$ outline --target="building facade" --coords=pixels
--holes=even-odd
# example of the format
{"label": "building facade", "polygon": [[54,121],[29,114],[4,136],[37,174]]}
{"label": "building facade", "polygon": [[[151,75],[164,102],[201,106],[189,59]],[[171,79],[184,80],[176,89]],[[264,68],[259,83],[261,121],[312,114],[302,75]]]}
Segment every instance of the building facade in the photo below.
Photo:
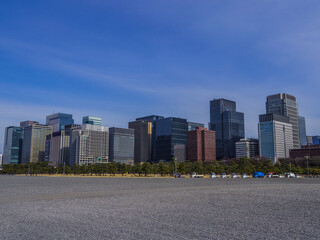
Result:
{"label": "building facade", "polygon": [[20,127],[24,128],[31,125],[35,124],[39,124],[39,122],[35,121],[28,120],[26,121],[20,122]]}
{"label": "building facade", "polygon": [[303,146],[304,146],[308,144],[307,140],[306,131],[306,127],[305,118],[301,116],[298,117],[299,121],[299,129],[300,145]]}
{"label": "building facade", "polygon": [[49,162],[50,164],[54,166],[58,166],[61,164],[68,164],[69,162],[69,154],[70,136],[71,135],[67,134],[65,130],[60,130],[59,132],[55,132],[47,136],[46,144],[45,161]]}
{"label": "building facade", "polygon": [[279,94],[271,95],[267,97],[266,106],[266,114],[271,113],[284,116],[289,117],[289,122],[292,126],[293,136],[293,143],[294,143],[293,147],[297,149],[300,148],[299,124],[298,111],[298,106],[297,102],[296,97],[293,96],[288,94],[282,93]]}
{"label": "building facade", "polygon": [[0,154],[0,166],[4,165],[3,164],[3,156],[4,155]]}
{"label": "building facade", "polygon": [[252,158],[260,156],[259,155],[259,143],[258,139],[255,139],[250,138],[246,139],[242,139],[238,142],[236,142],[236,158],[238,158],[238,159],[242,157]]}
{"label": "building facade", "polygon": [[46,137],[46,136],[51,134],[52,132],[52,128],[53,127],[39,124],[33,124],[24,128],[24,137],[22,149],[22,163],[37,162],[41,162],[45,161]]}
{"label": "building facade", "polygon": [[73,119],[72,114],[58,113],[54,113],[56,114],[48,115],[46,118],[46,125],[51,126],[52,126],[53,130],[53,132],[58,132],[65,129],[65,126],[68,125],[74,124],[74,120]]}
{"label": "building facade", "polygon": [[87,116],[83,117],[82,125],[83,124],[88,124],[101,126],[102,124],[102,118],[98,117]]}
{"label": "building facade", "polygon": [[203,163],[210,162],[216,160],[216,136],[215,132],[206,128],[201,127],[197,127],[195,130],[189,131],[188,132],[188,149],[187,147],[188,160],[192,162],[199,162]]}
{"label": "building facade", "polygon": [[187,148],[186,144],[178,144],[174,145],[174,157],[177,162],[185,162],[187,159]]}
{"label": "building facade", "polygon": [[210,101],[210,118],[209,129],[216,132],[216,155],[218,159],[227,158],[231,158],[236,157],[236,152],[235,143],[241,139],[245,138],[244,121],[244,114],[236,111],[236,102],[220,98]]}
{"label": "building facade", "polygon": [[142,162],[151,162],[152,158],[151,154],[152,150],[152,122],[145,121],[143,120],[136,120],[138,121],[129,122],[128,126],[130,129],[134,129],[134,161],[135,163]]}
{"label": "building facade", "polygon": [[110,155],[110,161],[112,162],[116,162],[128,164],[133,164],[134,162],[134,129],[130,129],[120,128],[112,127],[114,128],[110,128],[110,139],[109,143]]}
{"label": "building facade", "polygon": [[320,143],[320,136],[312,136],[312,144],[315,145],[319,145]]}
{"label": "building facade", "polygon": [[149,115],[151,116],[140,117],[142,118],[137,118],[136,121],[147,121],[152,123],[152,138],[151,143],[151,154],[152,162],[156,162],[156,155],[157,157],[156,148],[156,132],[157,126],[156,121],[164,118],[163,116],[155,115]]}
{"label": "building facade", "polygon": [[75,163],[81,165],[95,164],[104,163],[109,163],[109,128],[105,126],[93,125],[89,124],[85,124],[80,127],[74,127],[72,134],[72,139],[70,135],[70,144],[75,138],[75,145],[76,149],[75,153],[73,148],[72,150],[73,152],[70,154],[75,154],[75,158],[71,164]]}
{"label": "building facade", "polygon": [[5,129],[4,149],[3,154],[3,164],[17,164],[21,163],[21,159],[22,147],[24,132],[23,134],[23,129],[22,127],[10,126]]}
{"label": "building facade", "polygon": [[308,157],[311,158],[316,157],[320,157],[320,145],[304,145],[306,146],[302,146],[301,149],[291,149],[290,152],[290,158],[304,158]]}
{"label": "building facade", "polygon": [[205,127],[204,124],[200,123],[190,122],[188,122],[188,131],[190,131],[194,130],[198,127],[200,127],[204,128]]}
{"label": "building facade", "polygon": [[156,121],[156,130],[155,137],[156,153],[155,160],[156,162],[163,161],[171,161],[174,156],[174,146],[178,144],[187,144],[187,137],[188,127],[186,119],[177,118],[173,117],[167,117],[169,118],[160,119]]}
{"label": "building facade", "polygon": [[260,156],[270,159],[274,164],[281,158],[289,158],[289,150],[293,148],[293,133],[292,126],[288,117],[278,115],[274,114],[265,114],[259,116],[258,133],[259,131],[259,146]]}

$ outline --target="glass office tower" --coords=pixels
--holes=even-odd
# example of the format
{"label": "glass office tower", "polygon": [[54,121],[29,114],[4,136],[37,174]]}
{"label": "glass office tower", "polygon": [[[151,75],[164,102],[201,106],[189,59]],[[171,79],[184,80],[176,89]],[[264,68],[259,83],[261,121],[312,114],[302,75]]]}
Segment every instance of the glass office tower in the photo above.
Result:
{"label": "glass office tower", "polygon": [[299,116],[299,128],[300,144],[302,146],[304,146],[308,144],[307,141],[306,131],[306,127],[305,118],[301,116]]}
{"label": "glass office tower", "polygon": [[274,164],[281,158],[289,158],[289,150],[293,148],[293,141],[292,126],[288,117],[283,116],[274,114],[264,114],[259,116],[258,133],[259,131],[259,146],[260,156],[270,159]]}
{"label": "glass office tower", "polygon": [[217,159],[227,158],[231,158],[236,157],[236,152],[235,143],[239,141],[245,137],[244,126],[244,114],[236,111],[236,102],[232,101],[221,98],[210,101],[210,118],[209,129],[216,132],[216,153]]}
{"label": "glass office tower", "polygon": [[110,157],[110,162],[116,162],[128,164],[133,164],[134,162],[134,129],[118,128],[113,127],[111,128],[110,129],[109,145]]}
{"label": "glass office tower", "polygon": [[101,126],[102,124],[102,118],[98,117],[86,116],[87,117],[83,117],[83,123],[81,124],[88,124]]}
{"label": "glass office tower", "polygon": [[60,130],[64,130],[66,125],[69,125],[74,124],[74,120],[73,119],[72,114],[58,113],[54,113],[56,114],[48,115],[46,118],[46,125],[51,126],[52,126],[53,130],[53,132],[59,132]]}
{"label": "glass office tower", "polygon": [[23,142],[23,129],[22,127],[10,126],[5,129],[4,149],[3,156],[3,164],[17,164],[21,162],[22,140]]}
{"label": "glass office tower", "polygon": [[151,149],[152,147],[151,154],[151,160],[152,162],[156,162],[156,131],[157,127],[156,125],[156,121],[160,119],[164,119],[164,117],[163,116],[153,115],[149,115],[151,116],[140,117],[142,118],[137,118],[136,121],[144,121],[151,122],[152,124],[152,138]]}
{"label": "glass office tower", "polygon": [[187,145],[187,137],[188,127],[187,120],[185,119],[170,117],[162,119],[156,120],[156,128],[155,137],[156,153],[155,160],[156,162],[163,161],[171,161],[174,156],[174,146],[180,144]]}
{"label": "glass office tower", "polygon": [[22,163],[35,162],[40,162],[45,161],[46,136],[51,134],[52,132],[52,128],[53,127],[44,125],[38,124],[33,124],[24,128],[24,137],[22,151]]}
{"label": "glass office tower", "polygon": [[296,97],[293,96],[288,94],[282,93],[279,94],[271,95],[267,97],[266,106],[266,112],[267,114],[271,113],[275,114],[289,117],[290,124],[292,124],[293,134],[293,138],[294,148],[300,148],[299,126],[298,111],[298,107]]}

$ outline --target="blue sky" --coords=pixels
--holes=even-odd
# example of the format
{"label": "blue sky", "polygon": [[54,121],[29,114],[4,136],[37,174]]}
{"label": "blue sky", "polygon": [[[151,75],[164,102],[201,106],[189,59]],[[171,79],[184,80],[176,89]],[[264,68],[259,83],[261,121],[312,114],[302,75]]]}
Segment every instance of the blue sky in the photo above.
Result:
{"label": "blue sky", "polygon": [[209,100],[222,97],[236,101],[238,110],[245,113],[246,129],[246,137],[257,137],[258,115],[265,112],[265,99],[267,95],[282,92],[290,93],[298,98],[299,114],[306,117],[307,135],[320,135],[319,121],[320,117],[319,103],[320,97],[320,1],[307,0],[301,1],[290,0],[214,1],[163,0],[159,1],[111,1],[97,0],[79,1],[23,1],[0,1],[0,149],[2,149],[4,136],[4,127],[11,125],[17,125],[24,120],[37,120],[44,123],[46,115],[56,112],[72,113],[77,124],[84,115],[102,116],[104,124],[110,126],[127,127],[127,123],[138,117],[152,114],[181,117],[207,124],[209,120]]}

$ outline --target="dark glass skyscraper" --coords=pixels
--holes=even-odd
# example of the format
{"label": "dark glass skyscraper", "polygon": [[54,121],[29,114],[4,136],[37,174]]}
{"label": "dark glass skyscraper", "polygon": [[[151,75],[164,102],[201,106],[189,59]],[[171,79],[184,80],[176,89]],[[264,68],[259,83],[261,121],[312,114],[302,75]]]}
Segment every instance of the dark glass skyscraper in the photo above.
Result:
{"label": "dark glass skyscraper", "polygon": [[174,156],[174,146],[180,144],[187,145],[187,137],[188,127],[187,120],[185,119],[170,117],[162,119],[156,120],[155,144],[156,148],[156,153],[155,160],[156,162],[163,161],[171,161]]}
{"label": "dark glass skyscraper", "polygon": [[210,101],[210,118],[209,129],[216,132],[216,151],[217,159],[227,158],[231,158],[236,157],[236,152],[235,143],[241,139],[245,137],[244,128],[244,114],[236,111],[236,102],[232,101],[221,98]]}
{"label": "dark glass skyscraper", "polygon": [[306,127],[305,118],[301,116],[299,116],[299,128],[300,144],[302,146],[307,145]]}
{"label": "dark glass skyscraper", "polygon": [[23,139],[23,128],[14,126],[10,126],[5,129],[4,149],[3,156],[3,164],[17,164],[21,162],[22,143]]}
{"label": "dark glass skyscraper", "polygon": [[66,125],[69,125],[74,124],[74,121],[72,117],[72,114],[58,113],[54,113],[56,114],[48,115],[46,118],[46,125],[51,126],[52,126],[53,130],[53,132],[59,132],[60,130],[64,130]]}
{"label": "dark glass skyscraper", "polygon": [[160,119],[164,119],[164,117],[163,116],[153,115],[149,115],[151,116],[140,117],[142,118],[137,118],[136,121],[144,121],[151,122],[152,124],[152,133],[151,154],[151,158],[152,162],[156,162],[156,131],[157,127],[156,125],[156,121]]}

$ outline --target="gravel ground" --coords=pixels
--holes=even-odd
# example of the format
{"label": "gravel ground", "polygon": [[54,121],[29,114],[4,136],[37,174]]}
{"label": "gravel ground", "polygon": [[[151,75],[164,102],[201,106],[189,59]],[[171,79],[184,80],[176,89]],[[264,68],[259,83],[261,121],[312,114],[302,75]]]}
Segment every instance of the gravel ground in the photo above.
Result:
{"label": "gravel ground", "polygon": [[92,178],[0,176],[0,239],[181,239],[296,239],[319,239],[320,233],[320,179],[181,179],[131,178]]}

